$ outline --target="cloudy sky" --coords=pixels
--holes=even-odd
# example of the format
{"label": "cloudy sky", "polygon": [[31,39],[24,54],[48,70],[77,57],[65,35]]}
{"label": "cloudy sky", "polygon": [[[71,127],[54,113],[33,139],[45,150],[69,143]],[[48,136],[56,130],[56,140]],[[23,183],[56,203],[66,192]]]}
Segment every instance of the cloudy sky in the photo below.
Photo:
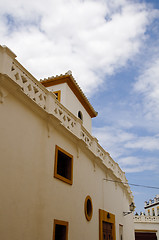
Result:
{"label": "cloudy sky", "polygon": [[[159,46],[159,0],[153,0],[44,0],[35,1],[29,0],[16,0],[16,2],[11,0],[0,1],[0,33],[1,45],[6,45],[16,53],[18,59],[37,79],[62,74],[71,69],[74,77],[98,113],[98,117],[93,120],[93,135],[97,137],[101,145],[110,153],[114,160],[118,162],[120,166],[126,173],[127,179],[131,183],[154,186],[159,187]],[[131,187],[135,198],[138,212],[143,211],[144,201],[154,197],[157,194],[159,194],[159,190]]]}

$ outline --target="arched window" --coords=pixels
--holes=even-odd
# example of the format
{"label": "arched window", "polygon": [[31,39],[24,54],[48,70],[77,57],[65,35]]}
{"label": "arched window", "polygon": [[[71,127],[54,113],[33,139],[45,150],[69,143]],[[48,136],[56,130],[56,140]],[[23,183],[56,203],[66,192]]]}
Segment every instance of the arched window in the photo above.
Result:
{"label": "arched window", "polygon": [[78,118],[80,118],[83,122],[83,115],[81,111],[79,111],[78,114]]}

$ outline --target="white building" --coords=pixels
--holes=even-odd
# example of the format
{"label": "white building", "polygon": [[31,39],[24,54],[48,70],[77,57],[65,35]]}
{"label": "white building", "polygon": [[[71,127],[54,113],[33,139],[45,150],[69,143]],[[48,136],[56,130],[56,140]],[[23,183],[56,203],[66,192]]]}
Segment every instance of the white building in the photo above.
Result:
{"label": "white building", "polygon": [[129,206],[133,201],[133,197],[128,184],[124,173],[119,166],[99,144],[97,139],[91,135],[91,118],[98,115],[73,78],[72,74],[69,72],[64,75],[53,77],[40,82],[35,79],[16,59],[16,55],[11,50],[4,46],[0,46],[0,144],[0,187],[1,191],[0,204],[0,239],[5,240],[86,240],[90,239],[95,240],[102,240],[106,239],[117,240],[134,240],[134,232],[133,217],[131,213],[125,216],[122,214],[129,211]]}
{"label": "white building", "polygon": [[152,200],[151,199],[147,202],[146,200],[145,203],[145,216],[143,213],[139,216],[134,216],[135,234],[135,239],[138,240],[143,240],[141,239],[148,240],[154,240],[159,239],[159,195],[155,195],[157,196]]}
{"label": "white building", "polygon": [[144,209],[145,207],[145,212],[146,216],[159,216],[159,195],[156,195],[154,199],[152,200],[151,198],[149,201],[145,201],[145,205]]}

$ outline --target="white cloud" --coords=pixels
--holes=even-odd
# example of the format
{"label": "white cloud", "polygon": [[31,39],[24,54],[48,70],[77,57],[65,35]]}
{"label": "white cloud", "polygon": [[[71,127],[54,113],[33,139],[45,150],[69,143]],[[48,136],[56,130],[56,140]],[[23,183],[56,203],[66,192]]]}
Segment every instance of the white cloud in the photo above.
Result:
{"label": "white cloud", "polygon": [[136,157],[134,157],[128,156],[130,157],[126,157],[119,159],[120,166],[121,165],[127,166],[136,165],[140,165],[141,164],[143,160]]}
{"label": "white cloud", "polygon": [[142,172],[147,171],[158,171],[158,160],[157,158],[147,157],[142,158],[136,157],[122,157],[124,158],[119,158],[118,163],[119,161],[119,164],[126,173]]}
{"label": "white cloud", "polygon": [[136,173],[143,172],[149,170],[147,171],[152,171],[156,170],[156,165],[151,165],[153,164],[149,165],[150,164],[145,165],[145,163],[142,165],[138,166],[124,167],[122,168],[124,172],[129,173]]}
{"label": "white cloud", "polygon": [[124,151],[126,153],[127,151],[140,149],[141,150],[146,150],[151,152],[159,150],[159,135],[146,136],[142,136],[130,132],[129,129],[122,129],[116,126],[108,126],[104,127],[98,128],[93,128],[94,134],[99,140],[103,147],[110,151],[114,158],[115,157],[120,157]]}
{"label": "white cloud", "polygon": [[153,17],[153,10],[144,4],[132,2],[124,0],[113,0],[107,1],[101,0],[97,1],[89,0],[84,1],[76,0],[61,0],[57,1],[46,0],[42,0],[37,3],[36,1],[16,1],[16,5],[12,0],[6,0],[4,4],[0,3],[1,13],[1,24],[0,22],[2,44],[8,45],[17,55],[19,60],[38,78],[42,78],[67,72],[70,69],[83,90],[89,95],[103,83],[104,77],[108,74],[114,74],[116,70],[125,65],[128,60],[132,60],[139,51],[144,41],[146,29]]}
{"label": "white cloud", "polygon": [[143,104],[144,110],[145,108],[145,113],[146,117],[150,120],[156,119],[159,120],[159,57],[157,56],[155,56],[153,60],[145,66],[145,68],[142,73],[138,78],[134,86],[134,90],[139,93],[143,95],[143,100],[144,98]]}
{"label": "white cloud", "polygon": [[[150,171],[156,171],[158,164],[158,158],[154,157],[154,153],[159,150],[159,135],[153,136],[148,136],[142,137],[138,135],[130,133],[129,133],[127,129],[120,129],[117,127],[112,127],[108,126],[110,127],[94,128],[94,135],[99,139],[99,143],[107,150],[114,159],[114,160],[118,162],[123,171],[127,172],[125,173],[142,172],[147,170]],[[139,152],[145,151],[144,156],[143,158],[143,154],[138,153],[138,157],[134,156],[136,151],[141,151]],[[146,152],[151,153],[151,157],[150,158],[150,154],[145,154]]]}
{"label": "white cloud", "polygon": [[124,147],[128,148],[139,149],[152,151],[157,150],[159,150],[159,135],[155,135],[157,136],[151,136],[139,137],[133,140],[134,141],[130,141],[124,145],[126,146]]}
{"label": "white cloud", "polygon": [[128,151],[125,147],[124,149],[124,144],[134,139],[135,138],[134,134],[128,133],[128,132],[118,128],[114,126],[104,126],[106,127],[97,128],[93,128],[93,134],[99,139],[99,143],[107,150],[114,159],[116,162],[117,158],[118,158],[124,154],[128,153]]}
{"label": "white cloud", "polygon": [[[47,0],[31,1],[17,0],[16,3],[10,0],[0,1],[0,22],[1,44],[6,45],[13,50],[18,57],[18,60],[38,79],[67,72],[68,70],[72,70],[74,77],[87,95],[94,95],[103,82],[107,84],[107,75],[115,74],[121,67],[125,67],[128,61],[136,61],[136,57],[141,51],[148,36],[146,31],[151,24],[154,18],[158,18],[158,11],[153,10],[150,5],[126,0],[84,0]],[[140,137],[133,133],[128,132],[136,123],[139,126],[148,124],[142,121],[142,117],[132,109],[129,112],[125,109],[119,113],[107,114],[112,119],[113,125],[102,128],[95,128],[94,133],[106,150],[110,152],[112,156],[115,160],[119,159],[127,171],[142,171],[135,159],[128,159],[125,165],[123,156],[130,156],[134,149],[145,150],[158,150],[158,136],[150,137]],[[157,70],[159,61],[156,59],[144,72],[138,79],[135,86],[135,91],[143,94],[145,102],[145,117],[152,120],[154,114],[158,115],[158,92],[158,80],[159,74]],[[103,115],[106,115],[105,109],[103,108]],[[130,164],[134,160],[134,165]],[[144,165],[146,170],[148,165]]]}

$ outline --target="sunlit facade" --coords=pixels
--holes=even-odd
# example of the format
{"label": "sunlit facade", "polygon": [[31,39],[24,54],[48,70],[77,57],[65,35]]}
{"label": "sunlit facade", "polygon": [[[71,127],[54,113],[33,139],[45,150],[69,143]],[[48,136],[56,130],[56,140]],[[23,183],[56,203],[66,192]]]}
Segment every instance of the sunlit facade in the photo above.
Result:
{"label": "sunlit facade", "polygon": [[4,46],[0,46],[0,134],[1,132],[0,149],[1,154],[0,163],[0,187],[1,191],[0,204],[1,208],[0,229],[0,238],[4,240],[45,240],[86,240],[90,239],[99,240],[107,239],[116,240],[134,240],[134,234],[133,215],[131,214],[124,216],[123,212],[129,212],[129,206],[133,201],[132,193],[128,184],[124,173],[119,166],[111,157],[108,152],[101,147],[96,138],[92,136],[92,118],[97,116],[97,113],[91,105],[74,79],[70,71],[63,75],[58,76],[38,81],[16,60],[16,56],[11,50]]}

